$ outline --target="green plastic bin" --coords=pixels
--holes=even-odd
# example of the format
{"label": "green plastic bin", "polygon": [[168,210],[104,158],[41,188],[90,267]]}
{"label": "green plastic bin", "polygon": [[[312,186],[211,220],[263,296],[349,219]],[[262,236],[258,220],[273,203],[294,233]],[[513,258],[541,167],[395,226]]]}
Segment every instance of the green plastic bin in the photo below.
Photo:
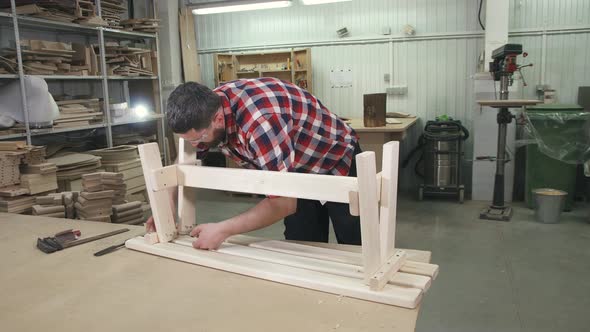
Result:
{"label": "green plastic bin", "polygon": [[[570,143],[583,140],[588,135],[584,132],[584,128],[590,119],[590,113],[584,112],[583,108],[577,105],[551,104],[527,107],[526,114],[528,120],[534,129],[534,134],[542,140],[545,152],[550,151],[550,156],[540,150],[538,144],[530,144],[526,145],[527,156],[526,160],[525,199],[529,208],[534,208],[533,190],[540,188],[550,188],[564,191],[568,193],[564,206],[564,211],[569,211],[573,208],[576,183],[576,164],[571,163],[571,158],[579,158],[580,151],[575,151],[580,145]],[[561,161],[569,159],[569,163]]]}

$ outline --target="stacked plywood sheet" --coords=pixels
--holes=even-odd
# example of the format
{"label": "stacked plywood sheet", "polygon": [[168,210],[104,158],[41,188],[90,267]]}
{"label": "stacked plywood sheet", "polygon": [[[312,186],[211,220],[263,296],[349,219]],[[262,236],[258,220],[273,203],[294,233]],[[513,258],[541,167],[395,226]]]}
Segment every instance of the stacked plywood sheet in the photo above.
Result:
{"label": "stacked plywood sheet", "polygon": [[30,212],[35,202],[35,196],[27,195],[14,196],[14,197],[1,196],[2,194],[0,193],[0,212],[15,213],[23,214]]}
{"label": "stacked plywood sheet", "polygon": [[91,192],[109,190],[113,190],[113,197],[112,199],[114,204],[121,204],[125,202],[126,188],[122,174],[111,172],[98,172],[96,173],[86,174],[82,176],[82,183],[83,191]]}
{"label": "stacked plywood sheet", "polygon": [[[155,67],[152,59],[156,57],[155,53],[145,44],[139,44],[135,43],[132,47],[125,43],[121,44],[118,42],[107,42],[105,46],[106,48],[106,52],[105,56],[107,65],[107,75],[132,76],[153,76]],[[95,52],[98,52],[98,45],[94,45],[95,49]]]}
{"label": "stacked plywood sheet", "polygon": [[0,152],[0,187],[4,187],[14,185],[20,183],[20,169],[19,169],[22,157],[22,155],[17,153],[9,152]]}
{"label": "stacked plywood sheet", "polygon": [[54,120],[54,127],[77,127],[103,122],[103,113],[101,109],[100,103],[98,98],[92,98],[88,99],[83,99],[55,100],[59,108],[60,114],[58,119]]}
{"label": "stacked plywood sheet", "polygon": [[[94,48],[80,44],[72,43],[47,41],[43,40],[20,40],[23,63],[23,68],[26,74],[47,75],[64,75],[79,76],[96,75],[98,71],[98,65]],[[12,48],[6,48],[4,55],[0,58],[0,62],[4,68],[9,68],[11,72],[16,72],[16,49]]]}
{"label": "stacked plywood sheet", "polygon": [[66,214],[65,213],[65,209],[64,205],[54,205],[46,206],[36,204],[32,206],[32,214],[37,216],[41,216],[59,218],[65,218]]}
{"label": "stacked plywood sheet", "polygon": [[102,166],[106,171],[120,173],[126,186],[126,199],[130,201],[145,201],[145,182],[139,157],[136,146],[130,145],[123,145],[116,147],[90,151],[89,153],[102,157]]}
{"label": "stacked plywood sheet", "polygon": [[20,166],[26,146],[26,142],[22,141],[11,141],[7,142],[0,142],[0,187],[5,187],[14,185],[20,183]]}
{"label": "stacked plywood sheet", "polygon": [[64,192],[60,193],[53,193],[43,196],[37,196],[35,199],[35,204],[32,208],[32,214],[35,215],[73,219],[76,217],[74,205],[78,197],[79,192]]}
{"label": "stacked plywood sheet", "polygon": [[20,182],[22,187],[27,189],[30,194],[36,194],[58,189],[57,180],[57,167],[51,163],[43,163],[45,164],[31,165],[24,166],[21,170]]}
{"label": "stacked plywood sheet", "polygon": [[0,143],[0,151],[17,151],[26,147],[26,142],[24,141],[3,141],[1,142]]}
{"label": "stacked plywood sheet", "polygon": [[106,21],[109,27],[117,29],[121,29],[122,27],[120,23],[121,21],[121,16],[127,12],[127,9],[125,1],[119,0],[101,0],[101,14],[102,18]]}
{"label": "stacked plywood sheet", "polygon": [[[57,182],[55,174],[56,170],[55,165],[45,162],[45,147],[23,146],[22,142],[4,142],[0,148],[8,151],[0,151],[0,212],[23,213],[27,213],[30,211],[35,199],[35,194],[44,193],[54,191],[57,187]],[[16,150],[11,147],[9,143],[13,144],[17,147]]]}
{"label": "stacked plywood sheet", "polygon": [[[25,148],[26,152],[23,157],[23,164],[28,166],[32,166],[46,163],[46,146],[28,146]],[[41,167],[43,166],[38,166]]]}
{"label": "stacked plywood sheet", "polygon": [[[26,15],[38,18],[63,22],[74,22],[82,24],[97,25],[105,25],[106,23],[97,16],[95,5],[92,1],[86,0],[22,0],[17,2],[16,12],[20,15]],[[10,1],[6,0],[0,0],[0,8],[10,7]]]}
{"label": "stacked plywood sheet", "polygon": [[111,222],[110,216],[112,212],[112,205],[114,194],[114,190],[98,190],[94,191],[82,191],[79,195],[75,204],[74,203],[76,214],[78,219],[105,222]]}
{"label": "stacked plywood sheet", "polygon": [[154,33],[158,32],[160,19],[140,18],[136,19],[129,19],[121,21],[121,25],[123,26],[125,30],[141,32],[150,33]]}
{"label": "stacked plywood sheet", "polygon": [[[77,0],[27,0],[23,1],[16,1],[17,6],[16,9],[17,14],[24,15],[29,15],[38,18],[58,21],[63,22],[73,22],[79,17],[78,4]],[[10,7],[10,1],[4,0],[0,2],[0,7],[7,8],[5,7]]]}
{"label": "stacked plywood sheet", "polygon": [[138,201],[128,203],[113,205],[111,219],[113,223],[117,223],[132,224],[134,225],[143,223],[145,221],[143,212],[142,203]]}
{"label": "stacked plywood sheet", "polygon": [[79,178],[84,174],[95,172],[101,165],[101,158],[90,154],[76,153],[70,153],[68,154],[64,154],[60,156],[50,158],[46,161],[53,163],[57,166],[57,174],[58,180],[70,179],[74,178],[75,179]]}

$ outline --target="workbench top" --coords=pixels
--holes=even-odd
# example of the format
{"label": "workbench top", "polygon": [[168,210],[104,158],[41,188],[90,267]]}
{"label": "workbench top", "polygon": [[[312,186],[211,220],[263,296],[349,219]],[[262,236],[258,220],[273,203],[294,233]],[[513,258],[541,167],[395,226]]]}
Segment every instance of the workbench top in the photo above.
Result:
{"label": "workbench top", "polygon": [[357,132],[404,132],[416,123],[419,117],[410,117],[406,118],[394,118],[402,123],[398,124],[387,124],[386,126],[378,127],[365,127],[362,119],[353,118],[348,122],[353,129]]}
{"label": "workbench top", "polygon": [[[339,331],[414,331],[419,309],[412,310],[343,297],[247,277],[137,252],[124,248],[101,257],[94,257],[92,253],[144,233],[144,227],[0,213],[0,321],[4,331],[98,331]],[[95,235],[126,227],[131,231],[50,254],[41,253],[35,246],[37,237],[45,237],[70,228],[80,229],[83,237]],[[416,252],[414,260],[429,260],[429,252]],[[343,250],[357,250],[358,247],[344,246]]]}

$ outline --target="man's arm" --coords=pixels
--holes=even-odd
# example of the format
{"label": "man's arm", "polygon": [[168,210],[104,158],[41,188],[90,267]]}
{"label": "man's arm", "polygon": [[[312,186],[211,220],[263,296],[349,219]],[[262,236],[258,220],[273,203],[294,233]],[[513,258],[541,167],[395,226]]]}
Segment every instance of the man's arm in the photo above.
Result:
{"label": "man's arm", "polygon": [[263,228],[272,224],[294,213],[297,207],[297,198],[277,197],[275,198],[266,198],[249,210],[234,217],[218,223],[200,224],[191,231],[190,236],[198,236],[198,239],[193,242],[193,247],[200,249],[217,249],[226,238],[233,235],[240,234]]}

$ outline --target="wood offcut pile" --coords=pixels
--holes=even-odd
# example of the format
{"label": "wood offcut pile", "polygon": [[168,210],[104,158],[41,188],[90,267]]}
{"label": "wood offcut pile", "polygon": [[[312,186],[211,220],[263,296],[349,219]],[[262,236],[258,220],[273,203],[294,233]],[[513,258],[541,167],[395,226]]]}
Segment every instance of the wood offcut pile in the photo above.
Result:
{"label": "wood offcut pile", "polygon": [[126,14],[127,10],[126,2],[121,0],[101,0],[101,15],[108,25],[108,27],[116,29],[122,29],[121,22],[121,15]]}
{"label": "wood offcut pile", "polygon": [[90,151],[88,152],[101,158],[102,167],[109,172],[115,172],[121,174],[124,183],[126,187],[126,199],[130,201],[145,201],[145,182],[137,147],[132,145],[124,145],[115,147]]}
{"label": "wood offcut pile", "polygon": [[73,214],[71,208],[69,211],[70,216],[68,216],[68,210],[66,209],[65,198],[66,194],[69,198],[69,202],[71,207],[73,208],[73,200],[72,202],[73,193],[69,192],[65,193],[51,193],[45,196],[37,196],[35,199],[35,205],[32,206],[32,214],[38,216],[50,217],[59,218],[72,218]]}
{"label": "wood offcut pile", "polygon": [[[89,154],[81,153],[70,153],[48,159],[48,162],[54,163],[57,167],[57,173],[58,187],[60,192],[67,191],[76,191],[81,189],[81,178],[83,174],[93,173],[98,171],[101,166],[100,157]],[[77,181],[80,183],[73,184]]]}
{"label": "wood offcut pile", "polygon": [[[132,76],[153,76],[155,71],[156,53],[150,49],[146,44],[138,43],[131,43],[123,41],[121,42],[105,42],[106,53],[107,75]],[[95,52],[98,52],[98,45],[94,45],[95,49]]]}
{"label": "wood offcut pile", "polygon": [[156,33],[160,27],[159,25],[160,19],[140,18],[136,19],[129,19],[121,21],[121,24],[125,30],[140,32],[149,33]]}
{"label": "wood offcut pile", "polygon": [[[57,42],[41,40],[20,40],[23,61],[23,68],[26,74],[39,75],[62,75],[79,76],[98,75],[98,63],[96,53],[92,47],[77,43]],[[17,57],[15,48],[5,48],[2,56],[0,56],[0,65],[9,72],[16,73],[17,69]]]}
{"label": "wood offcut pile", "polygon": [[40,194],[42,195],[57,190],[56,165],[45,161],[45,147],[26,146],[24,142],[18,141],[14,142],[10,142],[0,142],[0,212],[23,213],[29,213],[35,202],[35,195]]}
{"label": "wood offcut pile", "polygon": [[113,212],[113,203],[120,204],[125,204],[125,191],[126,187],[124,183],[122,174],[110,172],[98,172],[96,173],[86,174],[82,176],[82,181],[83,191],[81,192],[75,205],[77,216],[81,219],[107,222],[111,222],[111,215]]}
{"label": "wood offcut pile", "polygon": [[[16,9],[17,14],[31,16],[37,18],[62,22],[72,22],[85,25],[104,26],[108,24],[97,15],[95,3],[89,0],[18,0]],[[10,0],[0,0],[0,7],[5,11],[10,11]]]}
{"label": "wood offcut pile", "polygon": [[137,201],[133,201],[128,203],[113,205],[112,210],[112,214],[111,219],[113,223],[131,224],[134,225],[140,224],[144,222],[144,214],[141,202]]}
{"label": "wood offcut pile", "polygon": [[55,127],[78,127],[103,122],[103,113],[101,110],[101,106],[98,98],[82,99],[61,99],[64,97],[54,96],[60,112],[59,118],[53,121]]}

